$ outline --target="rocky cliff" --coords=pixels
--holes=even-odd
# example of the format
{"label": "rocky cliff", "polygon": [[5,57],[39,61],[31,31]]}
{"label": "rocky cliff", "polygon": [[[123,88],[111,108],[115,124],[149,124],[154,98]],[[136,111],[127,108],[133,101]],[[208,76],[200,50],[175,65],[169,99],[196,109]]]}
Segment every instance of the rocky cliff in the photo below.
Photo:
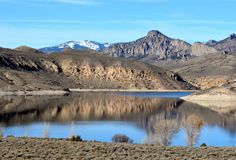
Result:
{"label": "rocky cliff", "polygon": [[193,56],[199,56],[204,55],[209,53],[213,53],[217,52],[215,49],[202,43],[196,43],[193,45],[191,45],[184,41],[177,39],[173,39],[166,36],[160,32],[158,31],[153,30],[153,31],[148,32],[147,36],[144,37],[132,42],[124,43],[119,43],[112,45],[109,47],[105,48],[104,52],[112,56],[119,57],[123,57],[141,59],[148,56],[152,56],[156,60],[165,60],[172,59],[170,60],[182,59],[186,59]]}
{"label": "rocky cliff", "polygon": [[177,75],[171,72],[168,72],[158,67],[141,62],[128,60],[120,58],[114,58],[103,55],[101,55],[91,51],[82,51],[78,52],[69,50],[64,52],[65,53],[46,55],[33,52],[31,53],[17,50],[13,50],[1,48],[0,51],[0,88],[3,90],[16,90],[23,89],[30,90],[51,89],[74,88],[115,88],[128,89],[132,88],[145,89],[192,89],[193,87],[184,81]]}
{"label": "rocky cliff", "polygon": [[211,47],[199,42],[195,43],[191,46],[191,51],[190,51],[192,56],[200,56],[207,55],[211,53],[217,53],[217,50],[215,48]]}

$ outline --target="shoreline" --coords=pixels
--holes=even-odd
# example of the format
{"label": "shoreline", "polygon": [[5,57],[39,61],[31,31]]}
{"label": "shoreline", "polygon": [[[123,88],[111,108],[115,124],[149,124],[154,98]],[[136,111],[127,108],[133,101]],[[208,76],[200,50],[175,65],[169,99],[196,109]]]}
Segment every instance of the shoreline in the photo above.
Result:
{"label": "shoreline", "polygon": [[0,156],[4,159],[18,159],[16,158],[25,159],[112,159],[121,160],[125,159],[129,160],[138,159],[144,159],[148,160],[155,159],[163,159],[167,160],[178,159],[212,159],[217,160],[236,159],[236,147],[171,147],[167,147],[155,145],[139,144],[117,143],[94,142],[88,141],[84,141],[80,142],[72,141],[68,139],[38,138],[21,138],[9,137],[7,138],[0,138]]}
{"label": "shoreline", "polygon": [[223,95],[225,94],[221,95],[220,94],[214,95],[207,94],[205,95],[193,95],[182,97],[180,98],[182,99],[190,102],[197,103],[199,101],[208,101],[221,102],[223,101],[224,103],[224,101],[228,102],[228,101],[232,102],[236,102],[236,96],[234,95]]}
{"label": "shoreline", "polygon": [[139,89],[68,89],[68,91],[66,90],[48,90],[30,91],[23,91],[19,90],[15,91],[0,91],[0,96],[34,96],[53,95],[51,96],[56,95],[54,96],[58,95],[61,96],[66,95],[71,93],[88,92],[161,92],[159,93],[166,92],[191,92],[193,93],[197,91],[198,90],[157,90]]}

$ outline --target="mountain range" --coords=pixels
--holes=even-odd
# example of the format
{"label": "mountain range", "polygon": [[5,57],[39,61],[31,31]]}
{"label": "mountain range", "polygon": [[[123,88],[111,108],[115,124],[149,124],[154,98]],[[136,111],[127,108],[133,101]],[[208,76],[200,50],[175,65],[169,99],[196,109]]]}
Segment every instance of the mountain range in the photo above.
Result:
{"label": "mountain range", "polygon": [[86,41],[71,41],[54,46],[39,49],[40,51],[48,53],[56,52],[60,52],[68,48],[77,50],[82,49],[90,49],[98,51],[114,57],[124,57],[132,59],[139,59],[137,60],[143,59],[147,61],[150,59],[159,60],[171,60],[184,59],[188,59],[192,57],[196,57],[206,55],[213,53],[223,53],[236,52],[236,34],[231,35],[225,39],[220,41],[211,40],[206,43],[198,42],[191,44],[179,39],[175,39],[171,38],[156,30],[153,30],[148,32],[146,36],[131,42],[110,44],[108,43],[99,43],[99,42],[84,40]]}
{"label": "mountain range", "polygon": [[[10,90],[9,88],[22,90],[27,89],[33,90],[49,88],[53,89],[70,88],[120,88],[127,89],[131,88],[162,89],[191,89],[195,88],[206,89],[235,81],[236,75],[235,71],[236,55],[236,35],[234,34],[223,40],[219,41],[211,40],[206,43],[199,42],[191,44],[181,40],[168,37],[158,31],[150,31],[146,36],[132,42],[111,44],[103,43],[99,43],[92,41],[72,41],[51,47],[43,48],[39,50],[25,46],[23,46],[13,49],[0,48],[0,87],[4,90]],[[140,61],[133,61],[135,59]],[[139,62],[143,61],[148,63]]]}
{"label": "mountain range", "polygon": [[236,52],[236,36],[234,33],[227,38],[221,41],[210,41],[206,43],[198,42],[191,44],[179,39],[174,39],[169,37],[165,35],[159,31],[154,30],[149,32],[146,36],[131,42],[123,43],[117,43],[105,48],[103,51],[107,54],[117,57],[125,57],[129,58],[149,60],[149,59],[162,60],[167,60],[188,59],[194,57],[202,56],[207,55],[213,53],[223,53]]}

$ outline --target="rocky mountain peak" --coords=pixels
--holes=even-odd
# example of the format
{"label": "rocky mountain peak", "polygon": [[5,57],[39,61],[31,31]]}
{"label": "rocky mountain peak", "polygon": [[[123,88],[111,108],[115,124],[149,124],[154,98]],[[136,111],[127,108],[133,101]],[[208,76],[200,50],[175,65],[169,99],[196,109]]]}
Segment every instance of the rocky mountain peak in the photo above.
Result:
{"label": "rocky mountain peak", "polygon": [[157,37],[160,35],[163,35],[160,31],[156,30],[152,30],[148,32],[147,37],[152,37],[150,38]]}
{"label": "rocky mountain peak", "polygon": [[108,54],[112,56],[119,57],[133,58],[138,59],[150,57],[162,60],[165,59],[181,59],[186,56],[189,55],[189,49],[190,45],[186,42],[176,39],[172,39],[161,33],[160,31],[156,30],[152,30],[148,32],[147,36],[141,38],[131,42],[114,44],[109,47],[105,48],[104,53]]}

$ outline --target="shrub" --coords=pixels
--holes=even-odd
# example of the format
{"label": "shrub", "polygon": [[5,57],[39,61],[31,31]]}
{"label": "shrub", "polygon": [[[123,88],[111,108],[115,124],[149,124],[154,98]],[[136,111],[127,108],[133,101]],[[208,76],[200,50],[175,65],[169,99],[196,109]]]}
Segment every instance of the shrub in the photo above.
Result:
{"label": "shrub", "polygon": [[207,146],[206,143],[203,143],[199,146],[202,147],[206,147]]}
{"label": "shrub", "polygon": [[113,142],[124,143],[133,143],[133,140],[127,136],[123,134],[117,134],[113,136],[112,139]]}
{"label": "shrub", "polygon": [[13,138],[15,136],[11,135],[7,135],[7,138]]}
{"label": "shrub", "polygon": [[83,141],[81,137],[78,135],[77,136],[73,135],[70,139],[72,141],[79,141],[79,142]]}

